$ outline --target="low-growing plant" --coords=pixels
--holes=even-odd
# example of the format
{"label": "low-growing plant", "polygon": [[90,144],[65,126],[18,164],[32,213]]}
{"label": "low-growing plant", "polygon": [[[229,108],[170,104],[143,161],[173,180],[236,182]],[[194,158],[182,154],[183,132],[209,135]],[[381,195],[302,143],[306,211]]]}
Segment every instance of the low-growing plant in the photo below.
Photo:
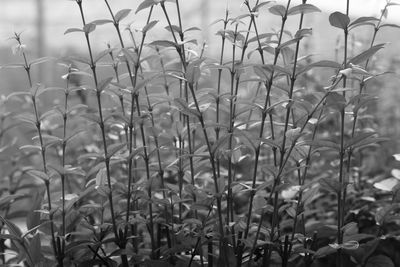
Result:
{"label": "low-growing plant", "polygon": [[[222,28],[215,34],[220,41],[219,51],[213,51],[193,38],[200,29],[183,23],[179,0],[144,0],[137,7],[135,13],[148,13],[144,25],[129,24],[125,29],[121,22],[131,13],[131,9],[113,10],[110,1],[104,0],[104,8],[110,13],[108,18],[90,21],[85,12],[89,0],[74,0],[82,20],[64,34],[81,34],[86,56],[69,55],[62,58],[30,58],[20,33],[13,34],[13,51],[22,63],[2,65],[1,69],[13,68],[15,72],[24,71],[28,90],[21,90],[1,99],[0,135],[2,160],[0,259],[5,266],[20,264],[27,266],[342,266],[400,266],[399,170],[371,175],[364,170],[365,158],[377,151],[384,140],[377,131],[375,80],[391,75],[371,67],[375,55],[386,46],[377,42],[380,29],[384,27],[400,28],[385,22],[389,8],[398,4],[387,0],[379,17],[362,17],[351,19],[350,0],[343,1],[346,13],[334,12],[327,19],[341,37],[336,61],[327,59],[315,61],[305,45],[313,30],[304,23],[310,13],[321,12],[319,8],[303,0],[296,4],[289,0],[283,5],[270,2],[244,0],[245,13],[233,18],[227,9],[224,17],[214,23]],[[64,67],[63,86],[49,86],[33,79],[32,70],[48,60]],[[108,44],[102,51],[95,51],[92,38],[97,28],[109,24],[113,26],[118,46]],[[351,37],[361,27],[372,28],[371,41],[359,50],[352,50]],[[168,38],[148,39],[148,32],[162,29],[152,13],[160,8]],[[278,30],[269,32],[258,18],[277,15],[281,22]],[[28,143],[10,137],[22,128]],[[287,27],[287,20],[297,21],[297,29]],[[15,219],[25,217],[22,227]]]}

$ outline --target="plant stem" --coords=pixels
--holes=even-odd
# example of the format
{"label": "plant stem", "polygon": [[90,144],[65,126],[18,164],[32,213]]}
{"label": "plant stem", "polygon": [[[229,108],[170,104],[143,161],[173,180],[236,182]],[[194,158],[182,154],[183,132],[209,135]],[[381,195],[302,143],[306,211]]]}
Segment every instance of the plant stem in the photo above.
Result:
{"label": "plant stem", "polygon": [[[41,122],[36,101],[36,93],[38,89],[37,87],[33,93],[32,92],[31,99],[32,101],[34,114],[36,122],[36,129],[38,134],[39,142],[41,150],[41,154],[43,167],[43,171],[48,177],[48,173],[46,157],[46,147],[44,142],[43,137],[41,126]],[[51,199],[50,188],[50,180],[44,180],[46,191],[48,202],[49,217],[50,223],[51,239],[53,250],[54,255],[57,261],[59,266],[62,267],[63,265],[63,259],[59,257],[59,251],[57,250],[55,232],[53,219],[53,215]],[[33,84],[31,76],[31,67],[28,63],[27,56],[23,50],[22,54],[24,62],[24,68],[26,72],[28,80],[29,85],[31,90],[33,89]],[[18,45],[23,46],[21,41],[20,36],[21,35],[15,34],[15,40],[17,41]]]}
{"label": "plant stem", "polygon": [[[105,162],[107,182],[108,184],[108,197],[110,208],[111,217],[113,230],[117,245],[120,246],[120,238],[118,232],[117,226],[114,209],[113,198],[113,194],[111,180],[111,176],[110,159],[108,155],[107,148],[107,143],[105,125],[103,117],[103,113],[101,99],[101,92],[99,89],[99,83],[96,70],[96,65],[94,61],[93,54],[88,32],[85,32],[85,37],[88,49],[90,60],[90,68],[92,72],[96,91],[96,95],[99,117],[99,124],[101,132]],[[78,6],[80,11],[82,22],[84,27],[87,25],[85,19],[84,13],[81,1],[77,1]],[[126,261],[123,266],[128,266]]]}
{"label": "plant stem", "polygon": [[[247,214],[248,214],[247,219],[246,226],[244,234],[244,239],[247,239],[249,232],[251,220],[251,215],[253,207],[253,202],[255,194],[255,187],[256,185],[259,156],[260,156],[262,142],[260,141],[257,147],[256,147],[254,163],[254,167],[252,179],[252,188],[249,201],[249,206]],[[264,106],[261,117],[261,122],[259,136],[260,140],[263,136],[264,132],[265,121],[267,114],[268,110],[268,106],[270,102],[270,94],[274,78],[274,70],[271,71],[270,79],[266,83],[267,94],[265,100]],[[291,0],[288,0],[285,13],[282,17],[281,28],[279,34],[277,46],[281,44],[285,26],[287,18],[287,12],[290,6]],[[280,50],[276,48],[273,64],[274,67],[277,63],[280,52]]]}

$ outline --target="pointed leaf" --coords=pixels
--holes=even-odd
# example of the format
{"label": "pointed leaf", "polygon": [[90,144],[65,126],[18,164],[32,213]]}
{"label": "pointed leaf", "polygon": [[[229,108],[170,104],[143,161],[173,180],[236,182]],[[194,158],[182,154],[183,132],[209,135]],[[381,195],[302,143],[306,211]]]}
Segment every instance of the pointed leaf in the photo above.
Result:
{"label": "pointed leaf", "polygon": [[289,9],[288,11],[288,15],[304,14],[316,12],[321,12],[321,10],[317,7],[311,4],[301,4],[296,6],[295,6]]}
{"label": "pointed leaf", "polygon": [[385,27],[400,28],[400,25],[394,24],[382,24],[380,27],[380,28]]}
{"label": "pointed leaf", "polygon": [[112,81],[113,77],[109,77],[99,82],[97,90],[100,92],[101,92],[107,88],[111,81]]}
{"label": "pointed leaf", "polygon": [[71,28],[67,29],[64,33],[64,35],[69,34],[67,33],[78,32],[85,32],[81,29],[77,28]]}
{"label": "pointed leaf", "polygon": [[89,23],[97,25],[102,25],[110,23],[113,23],[113,21],[109,19],[98,19],[100,20],[95,20]]}
{"label": "pointed leaf", "polygon": [[356,64],[356,65],[361,63],[369,59],[378,51],[383,48],[384,48],[385,44],[379,44],[372,47],[356,56],[350,59],[348,63]]}
{"label": "pointed leaf", "polygon": [[154,0],[146,0],[142,2],[138,7],[135,12],[136,14],[140,11],[150,7],[156,4]]}
{"label": "pointed leaf", "polygon": [[[353,30],[356,27],[363,25],[365,25],[365,23],[369,23],[378,21],[380,20],[374,17],[359,17],[354,21],[349,24],[349,28],[350,26]],[[374,25],[373,23],[372,25]]]}
{"label": "pointed leaf", "polygon": [[149,44],[155,46],[168,47],[172,47],[176,48],[177,46],[174,42],[166,40],[157,40],[159,41],[154,41]]}
{"label": "pointed leaf", "polygon": [[121,10],[116,13],[114,17],[116,22],[118,23],[123,19],[128,16],[131,11],[131,9],[123,9]]}
{"label": "pointed leaf", "polygon": [[55,60],[55,58],[51,57],[40,57],[42,58],[38,58],[34,60],[29,63],[29,66],[31,66],[39,64],[50,61]]}
{"label": "pointed leaf", "polygon": [[89,24],[84,25],[83,30],[86,34],[88,34],[92,32],[96,29],[96,24],[91,23],[87,23]]}
{"label": "pointed leaf", "polygon": [[271,13],[278,16],[284,17],[286,13],[286,7],[282,5],[275,5],[269,8],[270,13]]}
{"label": "pointed leaf", "polygon": [[148,23],[148,24],[143,27],[142,32],[145,33],[147,32],[155,26],[158,22],[158,20],[154,20]]}

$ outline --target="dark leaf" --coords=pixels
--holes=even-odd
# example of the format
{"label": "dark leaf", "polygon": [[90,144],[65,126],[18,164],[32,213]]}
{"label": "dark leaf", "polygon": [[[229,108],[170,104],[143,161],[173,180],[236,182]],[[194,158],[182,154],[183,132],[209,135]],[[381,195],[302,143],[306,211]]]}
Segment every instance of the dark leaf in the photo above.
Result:
{"label": "dark leaf", "polygon": [[350,18],[347,15],[340,12],[333,12],[329,17],[329,21],[332,26],[342,29],[347,29],[348,26],[350,22]]}
{"label": "dark leaf", "polygon": [[382,255],[377,255],[369,258],[365,265],[365,267],[395,267],[394,263],[393,262],[388,256]]}
{"label": "dark leaf", "polygon": [[338,110],[342,110],[346,105],[346,100],[344,96],[343,95],[336,92],[332,92],[331,94],[330,92],[326,98],[326,102],[328,107],[331,107]]}

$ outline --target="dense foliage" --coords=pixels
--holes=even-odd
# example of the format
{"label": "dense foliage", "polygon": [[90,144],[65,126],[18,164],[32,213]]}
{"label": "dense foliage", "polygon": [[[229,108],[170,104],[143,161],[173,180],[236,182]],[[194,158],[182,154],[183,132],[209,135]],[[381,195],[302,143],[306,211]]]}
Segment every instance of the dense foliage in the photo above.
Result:
{"label": "dense foliage", "polygon": [[[373,174],[366,166],[367,158],[378,154],[379,148],[387,139],[378,136],[374,88],[391,74],[378,72],[371,63],[386,45],[376,42],[381,27],[399,28],[384,22],[388,11],[394,3],[388,0],[379,17],[361,17],[350,20],[349,0],[346,13],[334,12],[327,19],[341,37],[341,46],[337,60],[314,60],[303,47],[313,29],[304,27],[304,21],[310,13],[320,12],[319,8],[304,1],[297,5],[288,0],[285,6],[271,2],[244,1],[245,14],[232,18],[228,12],[217,23],[221,28],[216,35],[220,42],[218,58],[209,57],[205,46],[190,37],[201,29],[183,24],[179,0],[144,0],[135,11],[149,14],[140,32],[133,31],[131,25],[124,29],[120,22],[132,12],[129,8],[114,12],[108,0],[104,0],[104,8],[109,11],[109,18],[89,22],[85,14],[86,0],[76,0],[76,11],[80,13],[82,22],[73,21],[64,34],[80,34],[88,54],[57,59],[48,58],[30,59],[20,32],[13,35],[13,52],[21,63],[2,65],[2,69],[13,68],[15,72],[24,72],[28,89],[16,92],[1,100],[0,138],[2,143],[0,260],[6,266],[23,262],[25,266],[336,266],[400,266],[399,170],[388,168]],[[33,79],[32,72],[38,65],[51,60],[65,67],[64,87],[49,86]],[[105,24],[113,24],[120,45],[95,52],[90,37]],[[371,29],[371,41],[359,50],[351,50],[349,35],[361,27]],[[149,40],[146,33],[160,29],[162,22],[152,18],[154,8],[163,10],[165,29],[171,38]],[[260,16],[277,16],[282,21],[277,32],[268,32],[257,22]],[[287,28],[287,20],[297,21],[297,29]],[[24,221],[22,225],[15,222],[22,217]],[[178,14],[171,18],[170,9]]]}

